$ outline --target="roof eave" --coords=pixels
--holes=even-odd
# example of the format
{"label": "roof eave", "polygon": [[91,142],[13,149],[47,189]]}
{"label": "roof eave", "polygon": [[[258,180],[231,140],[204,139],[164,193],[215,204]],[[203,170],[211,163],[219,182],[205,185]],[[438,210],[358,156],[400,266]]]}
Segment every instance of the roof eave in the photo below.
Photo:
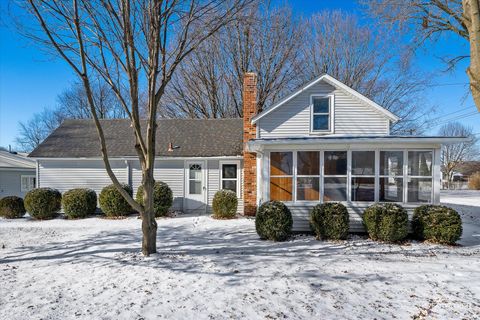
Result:
{"label": "roof eave", "polygon": [[430,144],[445,145],[469,141],[469,138],[465,137],[389,137],[357,137],[349,139],[341,138],[342,137],[336,138],[331,137],[327,138],[316,138],[318,137],[310,138],[302,138],[295,139],[289,138],[281,139],[255,139],[247,142],[247,150],[251,152],[260,151],[264,146],[287,145],[309,145],[321,143],[324,144],[351,144],[352,142],[376,144],[395,143],[426,144]]}

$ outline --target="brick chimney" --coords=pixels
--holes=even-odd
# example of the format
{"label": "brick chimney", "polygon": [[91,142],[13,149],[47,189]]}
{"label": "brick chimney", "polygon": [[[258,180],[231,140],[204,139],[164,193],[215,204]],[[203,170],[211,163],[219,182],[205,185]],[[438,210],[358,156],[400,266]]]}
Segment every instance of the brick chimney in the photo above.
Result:
{"label": "brick chimney", "polygon": [[257,171],[256,158],[256,154],[254,153],[246,152],[246,143],[251,139],[256,139],[256,125],[251,124],[251,119],[256,115],[257,107],[257,77],[255,73],[247,73],[244,75],[243,86],[243,138],[244,150],[243,154],[244,162],[244,215],[250,216],[254,216],[256,212],[257,184],[256,169]]}

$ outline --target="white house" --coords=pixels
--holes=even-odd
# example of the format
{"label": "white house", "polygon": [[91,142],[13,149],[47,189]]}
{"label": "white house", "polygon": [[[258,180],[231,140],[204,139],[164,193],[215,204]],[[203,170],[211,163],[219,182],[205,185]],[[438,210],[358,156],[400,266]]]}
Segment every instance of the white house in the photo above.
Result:
{"label": "white house", "polygon": [[14,153],[0,150],[0,198],[7,196],[13,196],[24,197],[26,193],[35,187],[36,183],[36,165],[34,160],[27,158],[25,154]]}
{"label": "white house", "polygon": [[[248,72],[244,80],[244,119],[212,119],[208,120],[166,119],[158,122],[155,178],[169,184],[175,196],[174,207],[184,211],[209,212],[214,193],[221,188],[233,189],[239,198],[239,213],[254,215],[257,205],[270,200],[281,200],[289,206],[294,216],[294,231],[308,228],[308,211],[316,204],[326,201],[340,201],[350,209],[351,231],[361,231],[361,215],[365,207],[376,202],[397,202],[410,209],[422,203],[440,203],[440,148],[443,143],[462,142],[463,138],[451,137],[399,136],[390,134],[391,125],[400,120],[397,116],[327,74],[322,75],[264,111],[256,115],[256,75]],[[74,187],[89,187],[98,192],[110,182],[101,160],[98,140],[93,122],[89,120],[67,120],[35,150],[29,155],[38,161],[38,181],[40,187],[53,187],[63,192]],[[135,192],[141,182],[141,171],[133,148],[134,142],[129,120],[102,120],[111,164],[120,181],[131,184]]]}

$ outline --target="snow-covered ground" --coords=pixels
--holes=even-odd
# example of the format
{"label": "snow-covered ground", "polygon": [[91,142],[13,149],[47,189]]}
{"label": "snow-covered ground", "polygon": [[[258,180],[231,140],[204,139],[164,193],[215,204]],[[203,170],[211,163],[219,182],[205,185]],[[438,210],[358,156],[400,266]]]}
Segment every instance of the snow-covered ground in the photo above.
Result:
{"label": "snow-covered ground", "polygon": [[336,242],[315,241],[312,236],[297,236],[290,241],[282,243],[260,241],[255,232],[253,219],[215,220],[208,217],[182,217],[159,220],[158,245],[159,253],[146,259],[139,253],[140,235],[140,220],[133,217],[123,220],[109,220],[94,218],[73,221],[58,219],[50,221],[0,220],[0,319],[217,319],[359,319],[387,318],[408,319],[478,319],[480,312],[480,206],[474,199],[468,206],[462,205],[463,194],[450,193],[443,198],[461,210],[466,228],[460,246],[451,247],[413,242],[402,245],[381,244],[356,236],[348,241]]}

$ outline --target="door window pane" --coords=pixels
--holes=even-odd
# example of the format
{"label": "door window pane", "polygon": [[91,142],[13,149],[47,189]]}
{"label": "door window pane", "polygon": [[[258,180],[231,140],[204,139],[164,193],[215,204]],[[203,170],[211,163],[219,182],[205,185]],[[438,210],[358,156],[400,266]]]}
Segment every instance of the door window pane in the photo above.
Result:
{"label": "door window pane", "polygon": [[379,195],[379,200],[382,202],[403,202],[403,179],[394,177],[388,177],[384,178],[380,178]]}
{"label": "door window pane", "polygon": [[292,175],[293,157],[293,152],[270,152],[270,173],[273,177],[273,175]]}
{"label": "door window pane", "polygon": [[319,169],[319,152],[313,152],[307,151],[309,152],[298,152],[297,155],[297,174],[300,175],[319,175],[320,170]]}
{"label": "door window pane", "polygon": [[189,183],[189,193],[192,194],[201,194],[202,192],[202,182],[200,181],[194,180],[190,180]]}
{"label": "door window pane", "polygon": [[329,130],[329,115],[314,115],[313,118],[313,130]]}
{"label": "door window pane", "polygon": [[237,178],[237,165],[235,164],[223,164],[222,167],[222,178],[233,179]]}
{"label": "door window pane", "polygon": [[325,159],[324,160],[324,175],[347,175],[347,151],[325,151],[324,154]]}
{"label": "door window pane", "polygon": [[320,198],[319,193],[319,177],[301,177],[297,179],[297,200],[319,201]]}
{"label": "door window pane", "polygon": [[380,151],[380,175],[399,176],[403,175],[403,151]]}
{"label": "door window pane", "polygon": [[410,178],[410,180],[408,183],[408,202],[431,202],[432,184],[432,178]]}
{"label": "door window pane", "polygon": [[352,151],[352,175],[375,175],[375,151]]}
{"label": "door window pane", "polygon": [[191,179],[201,180],[201,165],[199,164],[192,164],[191,166],[190,164],[189,177]]}
{"label": "door window pane", "polygon": [[324,177],[324,201],[346,201],[347,199],[346,185],[347,179],[343,177]]}
{"label": "door window pane", "polygon": [[235,192],[236,194],[237,190],[237,181],[235,180],[223,180],[222,183],[222,189],[230,190]]}
{"label": "door window pane", "polygon": [[329,98],[322,98],[317,97],[313,98],[314,113],[329,113]]}
{"label": "door window pane", "polygon": [[280,201],[292,201],[292,177],[270,177],[270,199]]}
{"label": "door window pane", "polygon": [[432,176],[432,151],[408,151],[408,174],[412,176]]}
{"label": "door window pane", "polygon": [[374,186],[375,178],[370,178],[358,177],[356,178],[352,178],[351,183],[351,195],[352,201],[375,201],[374,192]]}

